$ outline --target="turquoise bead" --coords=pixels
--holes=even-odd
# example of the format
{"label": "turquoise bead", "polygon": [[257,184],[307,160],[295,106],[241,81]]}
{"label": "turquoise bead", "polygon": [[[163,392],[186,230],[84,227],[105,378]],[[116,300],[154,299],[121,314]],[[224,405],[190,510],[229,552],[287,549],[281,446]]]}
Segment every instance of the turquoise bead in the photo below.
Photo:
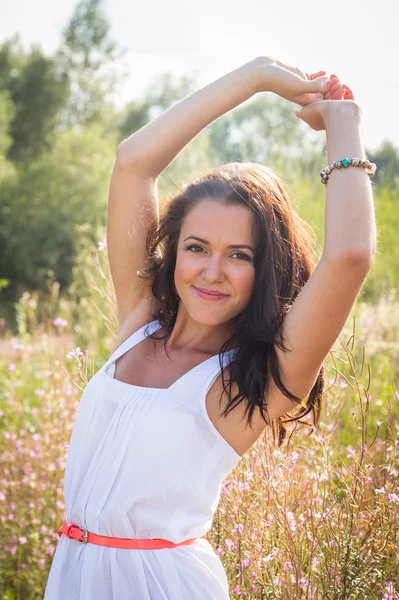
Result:
{"label": "turquoise bead", "polygon": [[349,161],[347,157],[343,157],[345,158],[342,158],[342,164],[346,169],[349,165]]}

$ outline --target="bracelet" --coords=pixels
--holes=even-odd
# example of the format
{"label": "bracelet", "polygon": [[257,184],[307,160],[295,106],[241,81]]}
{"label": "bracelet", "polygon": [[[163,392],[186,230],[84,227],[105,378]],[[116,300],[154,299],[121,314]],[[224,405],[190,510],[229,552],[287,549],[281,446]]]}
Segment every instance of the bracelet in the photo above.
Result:
{"label": "bracelet", "polygon": [[346,156],[341,159],[337,159],[332,166],[329,166],[320,172],[321,182],[325,185],[328,183],[329,176],[334,169],[348,168],[349,166],[353,166],[365,168],[367,174],[371,177],[373,177],[377,169],[376,164],[364,159],[355,158],[349,159]]}

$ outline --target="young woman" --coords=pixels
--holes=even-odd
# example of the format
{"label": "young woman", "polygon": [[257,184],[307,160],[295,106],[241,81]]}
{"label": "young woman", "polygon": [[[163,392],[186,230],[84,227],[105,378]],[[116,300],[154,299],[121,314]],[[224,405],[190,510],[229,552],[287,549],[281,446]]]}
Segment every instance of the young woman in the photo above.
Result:
{"label": "young woman", "polygon": [[[228,600],[228,583],[221,561],[203,535],[211,528],[223,480],[269,425],[282,443],[285,432],[283,416],[289,413],[295,421],[310,413],[318,422],[323,385],[323,361],[343,328],[375,254],[376,234],[371,182],[374,167],[365,160],[360,133],[361,109],[335,75],[326,79],[324,71],[310,75],[268,57],[256,58],[179,102],[119,145],[111,180],[107,229],[108,251],[118,307],[119,328],[113,354],[84,389],[71,438],[65,475],[66,521],[59,531],[60,537],[47,584],[45,600]],[[316,130],[326,130],[329,169],[322,175],[326,188],[325,239],[322,257],[312,273],[306,230],[294,210],[282,182],[270,168],[256,163],[229,163],[211,170],[198,180],[181,187],[160,219],[157,200],[157,178],[191,139],[216,119],[255,94],[268,90],[300,105],[295,114]]]}

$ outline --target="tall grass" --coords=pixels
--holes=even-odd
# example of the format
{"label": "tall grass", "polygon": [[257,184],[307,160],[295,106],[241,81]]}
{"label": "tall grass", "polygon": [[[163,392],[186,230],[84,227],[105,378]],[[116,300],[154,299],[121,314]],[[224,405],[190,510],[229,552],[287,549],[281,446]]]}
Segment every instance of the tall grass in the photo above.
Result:
{"label": "tall grass", "polygon": [[[327,388],[320,427],[309,436],[292,429],[285,446],[275,449],[267,429],[223,483],[220,503],[211,529],[205,536],[220,556],[228,576],[231,598],[297,600],[344,600],[399,599],[399,492],[398,488],[399,450],[398,362],[399,298],[394,288],[372,305],[358,300],[326,363]],[[90,266],[85,265],[87,297],[68,301],[58,298],[55,287],[48,320],[36,322],[38,298],[25,294],[18,303],[18,336],[4,330],[0,343],[0,587],[1,600],[41,599],[58,539],[57,532],[65,517],[63,479],[69,440],[83,388],[109,356],[116,330],[115,305],[111,290],[103,244]]]}

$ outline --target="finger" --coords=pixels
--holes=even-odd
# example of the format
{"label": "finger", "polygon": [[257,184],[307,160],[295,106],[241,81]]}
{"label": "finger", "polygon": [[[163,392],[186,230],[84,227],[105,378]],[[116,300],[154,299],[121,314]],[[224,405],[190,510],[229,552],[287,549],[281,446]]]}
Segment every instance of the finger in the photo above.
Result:
{"label": "finger", "polygon": [[333,78],[328,81],[328,88],[331,89],[332,89],[333,86],[340,82],[338,78]]}
{"label": "finger", "polygon": [[331,95],[331,99],[336,100],[338,100],[343,99],[345,92],[345,90],[343,86],[340,86],[339,88],[335,90],[335,92]]}
{"label": "finger", "polygon": [[326,100],[331,99],[335,100],[339,98],[340,100],[344,93],[344,86],[342,86],[342,84],[337,85],[339,86],[334,86],[334,90],[329,90],[324,96],[325,101]]}
{"label": "finger", "polygon": [[328,88],[326,88],[328,81],[328,77],[324,76],[326,75],[322,75],[317,77],[313,80],[309,80],[308,85],[308,89],[307,91],[316,93],[319,92],[323,92]]}
{"label": "finger", "polygon": [[344,86],[340,83],[335,83],[329,90],[330,94],[333,95],[338,90]]}
{"label": "finger", "polygon": [[309,80],[313,80],[322,75],[326,75],[326,71],[318,71],[318,72],[311,74],[307,74],[306,72],[306,75]]}
{"label": "finger", "polygon": [[344,96],[346,100],[354,100],[354,95],[350,87],[345,84],[346,91]]}

